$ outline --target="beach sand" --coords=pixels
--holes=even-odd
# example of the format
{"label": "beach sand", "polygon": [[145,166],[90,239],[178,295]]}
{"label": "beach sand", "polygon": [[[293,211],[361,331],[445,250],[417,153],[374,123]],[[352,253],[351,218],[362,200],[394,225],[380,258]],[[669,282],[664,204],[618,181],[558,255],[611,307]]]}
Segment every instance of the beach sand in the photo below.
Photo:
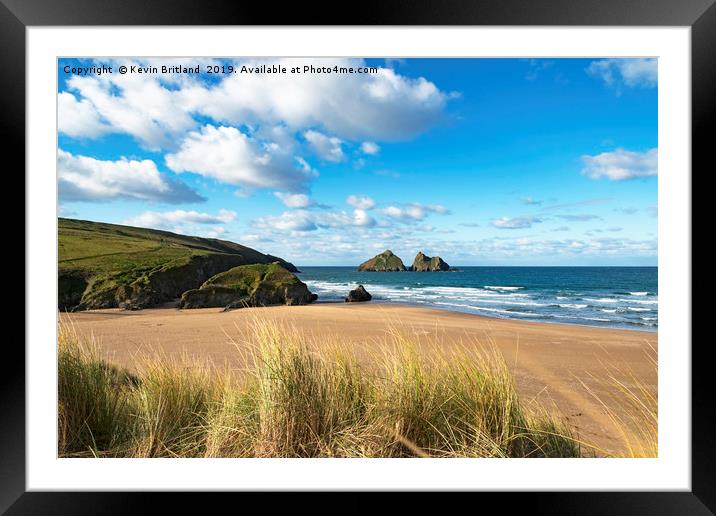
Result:
{"label": "beach sand", "polygon": [[132,369],[137,369],[138,356],[159,354],[167,359],[183,357],[229,366],[239,374],[245,361],[240,350],[243,333],[256,317],[291,325],[299,331],[315,336],[336,336],[354,346],[366,357],[381,346],[381,342],[392,327],[438,342],[440,346],[471,345],[498,346],[513,373],[521,396],[558,409],[583,440],[602,448],[598,455],[624,452],[627,446],[602,403],[619,415],[625,411],[623,396],[617,382],[630,387],[637,385],[657,395],[657,368],[649,357],[656,359],[657,333],[580,326],[516,321],[392,304],[324,304],[255,308],[224,312],[220,309],[178,310],[174,308],[161,308],[136,311],[100,310],[61,315],[62,320],[70,319],[80,335],[93,337],[105,357],[113,363]]}

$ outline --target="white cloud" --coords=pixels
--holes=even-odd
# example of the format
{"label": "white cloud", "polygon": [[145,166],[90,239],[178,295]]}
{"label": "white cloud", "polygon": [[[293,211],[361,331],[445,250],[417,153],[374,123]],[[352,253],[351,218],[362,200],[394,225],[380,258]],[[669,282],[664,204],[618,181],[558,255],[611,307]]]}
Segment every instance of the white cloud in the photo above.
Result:
{"label": "white cloud", "polygon": [[322,160],[332,162],[340,162],[344,160],[345,156],[341,147],[342,141],[336,137],[330,137],[324,134],[314,130],[309,130],[304,133],[304,137],[308,143],[310,149]]}
{"label": "white cloud", "polygon": [[556,216],[559,218],[569,221],[584,221],[597,220],[602,218],[597,215],[591,214],[564,214]]}
{"label": "white cloud", "polygon": [[221,182],[251,188],[270,187],[293,191],[302,189],[312,173],[306,170],[305,161],[299,162],[288,152],[275,143],[262,143],[232,127],[206,125],[199,131],[190,132],[177,152],[165,156],[167,167],[176,172],[192,172],[215,179]]}
{"label": "white cloud", "polygon": [[375,205],[375,201],[371,198],[367,196],[361,196],[351,195],[347,197],[346,202],[350,205],[356,208],[364,210],[372,209]]}
{"label": "white cloud", "polygon": [[203,212],[181,210],[177,210],[165,212],[146,211],[139,215],[126,220],[125,223],[132,225],[138,225],[148,227],[160,227],[181,224],[222,224],[231,222],[235,220],[237,216],[236,212],[222,209],[217,215],[213,215]]}
{"label": "white cloud", "polygon": [[283,192],[274,192],[274,195],[286,206],[290,208],[306,208],[314,205],[315,203],[305,194],[294,194]]}
{"label": "white cloud", "polygon": [[[422,77],[410,78],[387,68],[379,68],[376,74],[229,74],[213,85],[189,75],[145,74],[104,74],[100,76],[72,76],[67,83],[68,88],[76,97],[64,97],[59,123],[69,134],[92,136],[97,134],[99,119],[103,130],[130,134],[149,150],[169,149],[189,131],[197,128],[196,116],[203,116],[225,125],[263,127],[285,125],[289,134],[316,128],[342,139],[354,140],[402,140],[419,134],[439,121],[452,94],[443,92],[433,83]],[[326,58],[310,59],[281,59],[269,58],[232,61],[233,66],[281,65],[290,68],[303,65],[353,67],[366,66],[363,59]],[[117,59],[101,60],[92,64],[127,65],[188,65],[203,64],[207,60],[173,59]],[[82,118],[88,122],[88,128],[78,127],[72,119],[73,111],[63,107],[79,106],[84,110]]]}
{"label": "white cloud", "polygon": [[387,207],[382,210],[383,214],[392,219],[403,221],[421,221],[431,214],[448,214],[449,210],[441,205],[424,205],[417,203],[410,203],[405,205],[399,206],[392,205]]}
{"label": "white cloud", "polygon": [[313,231],[319,228],[312,219],[311,212],[304,210],[294,210],[285,212],[277,216],[267,216],[257,219],[254,224],[255,228],[282,231]]}
{"label": "white cloud", "polygon": [[[209,88],[195,89],[191,92],[190,108],[213,119],[233,124],[248,123],[284,123],[297,130],[320,126],[327,132],[343,139],[372,139],[400,140],[419,134],[440,120],[450,95],[440,91],[436,85],[424,78],[409,78],[386,68],[380,68],[376,74],[232,74],[218,84]],[[322,66],[357,67],[367,65],[363,59],[338,58],[308,59],[301,58],[275,59],[242,60],[238,65],[257,66],[263,64],[275,64],[289,68],[307,65]]]}
{"label": "white cloud", "polygon": [[658,170],[658,152],[656,147],[644,152],[638,152],[628,151],[621,148],[611,152],[606,152],[593,156],[586,155],[582,157],[583,167],[582,174],[592,179],[607,178],[614,181],[620,181],[643,177],[657,176]]}
{"label": "white cloud", "polygon": [[205,199],[183,183],[169,179],[166,175],[159,172],[154,162],[150,160],[137,161],[124,158],[114,161],[104,161],[90,157],[74,155],[59,148],[57,165],[59,194],[62,201],[105,201],[115,199],[125,199],[173,203],[205,201]]}
{"label": "white cloud", "polygon": [[78,100],[73,94],[66,92],[60,92],[58,95],[58,128],[59,132],[72,137],[81,138],[97,138],[113,130],[108,124],[103,123],[99,114],[92,103],[86,99]]}
{"label": "white cloud", "polygon": [[363,209],[355,209],[353,213],[353,225],[361,227],[371,227],[376,225],[376,221]]}
{"label": "white cloud", "polygon": [[587,69],[587,74],[601,78],[608,86],[615,87],[618,91],[622,85],[629,87],[656,87],[658,80],[658,60],[651,58],[623,58],[621,59],[605,59],[591,62]]}
{"label": "white cloud", "polygon": [[320,229],[340,228],[344,230],[348,227],[356,227],[367,228],[375,226],[376,222],[365,210],[355,209],[352,213],[329,211],[317,212],[300,209],[283,212],[281,215],[261,217],[253,223],[256,228],[272,231],[287,232],[299,232],[314,231]]}
{"label": "white cloud", "polygon": [[[146,211],[137,216],[124,220],[123,224],[134,226],[171,231],[175,233],[197,235],[216,238],[226,233],[226,228],[217,225],[233,222],[237,217],[236,212],[222,209],[215,215],[195,211],[177,210],[164,212]],[[213,226],[209,229],[201,228],[206,225]]]}
{"label": "white cloud", "polygon": [[371,155],[376,155],[379,153],[380,149],[379,145],[374,142],[370,141],[366,141],[361,144],[360,149],[364,154]]}
{"label": "white cloud", "polygon": [[[81,96],[80,102],[85,101],[89,102],[94,110],[113,131],[131,134],[148,150],[158,150],[169,147],[187,131],[198,125],[191,115],[184,98],[190,87],[178,89],[165,87],[156,76],[128,73],[123,75],[119,74],[104,74],[100,76],[72,76],[68,81],[68,88]],[[60,127],[66,127],[70,124],[71,112],[62,111],[58,114]],[[112,61],[117,67],[120,63],[137,64],[131,60]]]}
{"label": "white cloud", "polygon": [[519,229],[530,228],[533,224],[542,222],[542,219],[534,217],[502,217],[491,221],[492,226],[499,229]]}
{"label": "white cloud", "polygon": [[521,202],[526,205],[541,205],[543,201],[534,199],[534,198],[530,196],[526,196],[526,197],[521,198]]}

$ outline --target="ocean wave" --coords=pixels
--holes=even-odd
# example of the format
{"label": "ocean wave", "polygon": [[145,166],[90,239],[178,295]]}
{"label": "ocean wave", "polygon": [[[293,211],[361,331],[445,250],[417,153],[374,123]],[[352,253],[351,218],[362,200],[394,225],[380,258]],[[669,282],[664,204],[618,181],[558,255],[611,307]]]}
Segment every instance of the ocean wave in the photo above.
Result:
{"label": "ocean wave", "polygon": [[392,278],[385,284],[375,284],[356,281],[349,277],[342,280],[341,276],[329,279],[313,279],[304,281],[312,291],[319,295],[319,301],[328,302],[342,301],[348,292],[363,283],[376,302],[413,304],[419,306],[505,318],[564,321],[579,324],[611,325],[621,327],[631,326],[657,328],[658,297],[654,290],[610,292],[601,290],[567,291],[560,289],[551,290],[505,285],[472,286],[442,285],[427,285],[423,282],[392,283]]}

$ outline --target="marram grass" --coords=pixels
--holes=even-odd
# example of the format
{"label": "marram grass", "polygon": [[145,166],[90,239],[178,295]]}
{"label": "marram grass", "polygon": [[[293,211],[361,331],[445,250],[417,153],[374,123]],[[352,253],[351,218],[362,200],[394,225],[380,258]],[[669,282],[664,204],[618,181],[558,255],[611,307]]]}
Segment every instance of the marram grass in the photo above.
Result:
{"label": "marram grass", "polygon": [[447,353],[437,347],[429,353],[420,353],[420,342],[395,330],[388,336],[379,356],[372,357],[370,366],[360,364],[350,347],[332,338],[317,348],[306,335],[268,321],[256,321],[249,333],[248,371],[240,378],[207,365],[198,366],[161,360],[147,363],[138,377],[118,369],[100,359],[97,349],[82,342],[67,324],[60,328],[58,369],[59,379],[59,455],[65,457],[578,457],[590,454],[559,417],[541,407],[521,401],[504,360],[498,351],[476,351],[480,345]]}

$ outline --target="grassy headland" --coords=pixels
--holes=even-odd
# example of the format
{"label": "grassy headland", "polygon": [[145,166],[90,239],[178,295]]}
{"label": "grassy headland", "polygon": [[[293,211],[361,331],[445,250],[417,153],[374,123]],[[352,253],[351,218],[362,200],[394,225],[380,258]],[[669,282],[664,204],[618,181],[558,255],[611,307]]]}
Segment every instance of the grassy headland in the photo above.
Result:
{"label": "grassy headland", "polygon": [[170,232],[110,224],[59,218],[58,223],[58,308],[65,310],[124,306],[130,308],[151,306],[177,298],[187,290],[198,287],[211,276],[239,265],[279,262],[289,271],[296,271],[295,266],[281,259],[232,242],[206,238],[179,235]]}

